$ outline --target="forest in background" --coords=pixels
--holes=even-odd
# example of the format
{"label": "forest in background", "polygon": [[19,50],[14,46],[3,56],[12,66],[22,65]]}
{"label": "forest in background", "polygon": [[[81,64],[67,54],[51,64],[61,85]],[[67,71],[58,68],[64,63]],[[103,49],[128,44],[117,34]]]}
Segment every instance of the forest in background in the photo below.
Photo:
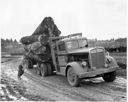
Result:
{"label": "forest in background", "polygon": [[[109,54],[115,58],[117,62],[120,67],[125,69],[127,65],[127,52],[126,54],[127,50],[127,38],[118,38],[118,39],[102,40],[92,39],[88,39],[88,43],[89,47],[93,47],[98,46],[103,47],[109,52],[111,53]],[[12,55],[22,55],[24,54],[24,50],[23,45],[16,40],[8,39],[1,39],[1,53],[2,51],[1,55],[3,56],[7,54]]]}
{"label": "forest in background", "polygon": [[88,40],[89,45],[90,47],[99,46],[103,47],[109,52],[127,52],[127,38],[119,38],[117,39],[103,40],[98,40],[96,39],[92,40]]}
{"label": "forest in background", "polygon": [[[126,52],[127,50],[127,38],[120,38],[116,39],[104,40],[91,39],[88,39],[89,47],[99,46],[104,47],[107,51],[112,52]],[[4,52],[8,52],[12,54],[22,54],[24,50],[23,47],[24,46],[17,41],[18,40],[6,39],[2,39],[1,37],[1,51]]]}
{"label": "forest in background", "polygon": [[6,53],[13,54],[22,55],[24,51],[23,46],[23,45],[19,43],[15,38],[15,40],[9,39],[2,39],[1,37],[1,52],[8,52]]}

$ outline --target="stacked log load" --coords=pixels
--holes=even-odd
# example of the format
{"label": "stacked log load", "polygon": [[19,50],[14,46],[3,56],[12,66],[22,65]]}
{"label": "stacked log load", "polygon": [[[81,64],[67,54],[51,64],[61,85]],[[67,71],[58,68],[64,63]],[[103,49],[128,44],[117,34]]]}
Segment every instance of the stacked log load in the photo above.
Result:
{"label": "stacked log load", "polygon": [[30,60],[33,63],[40,62],[45,60],[49,60],[51,57],[50,51],[50,47],[48,41],[49,43],[49,37],[58,37],[61,33],[61,31],[59,30],[54,22],[54,20],[50,17],[45,17],[43,21],[41,23],[33,33],[31,36],[26,36],[21,38],[20,42],[24,45],[25,53],[24,57],[26,60],[26,58]]}

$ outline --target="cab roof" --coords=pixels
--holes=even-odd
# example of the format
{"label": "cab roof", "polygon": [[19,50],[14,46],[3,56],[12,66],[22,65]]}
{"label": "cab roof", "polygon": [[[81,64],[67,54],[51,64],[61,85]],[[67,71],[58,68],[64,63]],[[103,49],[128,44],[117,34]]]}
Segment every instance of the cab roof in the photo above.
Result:
{"label": "cab roof", "polygon": [[85,37],[81,37],[77,38],[79,37],[75,38],[76,37],[72,38],[65,38],[58,41],[56,42],[64,42],[76,40],[86,39],[87,41],[87,38]]}

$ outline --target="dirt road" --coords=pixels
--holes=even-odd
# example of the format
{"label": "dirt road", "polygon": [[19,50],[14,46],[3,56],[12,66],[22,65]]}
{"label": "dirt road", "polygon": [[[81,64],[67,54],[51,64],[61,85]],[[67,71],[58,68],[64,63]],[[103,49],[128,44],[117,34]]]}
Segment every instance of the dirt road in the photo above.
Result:
{"label": "dirt road", "polygon": [[[36,75],[34,70],[25,71],[25,73],[22,78],[22,80],[18,80],[17,77],[17,67],[21,60],[21,58],[14,58],[10,60],[3,62],[1,66],[2,67],[1,72],[2,70],[2,85],[6,85],[2,87],[4,88],[2,89],[8,90],[7,86],[11,88],[9,89],[13,91],[6,92],[6,95],[6,96],[7,97],[1,96],[1,98],[4,97],[6,100],[8,96],[8,101],[10,96],[12,100],[49,100],[56,101],[61,100],[66,101],[70,100],[71,101],[126,101],[126,79],[125,79],[121,77],[117,77],[117,78],[114,82],[110,83],[108,83],[104,82],[102,78],[99,78],[87,80],[83,80],[78,88],[72,87],[69,85],[65,77],[57,75],[54,75],[46,77],[45,78],[40,76]],[[2,95],[2,93],[0,93],[1,95]],[[9,95],[7,95],[8,94],[9,92]]]}

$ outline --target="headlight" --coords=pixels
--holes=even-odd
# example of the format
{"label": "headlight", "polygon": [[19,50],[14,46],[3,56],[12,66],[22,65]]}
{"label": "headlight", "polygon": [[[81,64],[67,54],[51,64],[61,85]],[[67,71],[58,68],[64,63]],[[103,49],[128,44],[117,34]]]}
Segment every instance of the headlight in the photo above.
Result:
{"label": "headlight", "polygon": [[86,67],[87,66],[87,62],[85,61],[84,61],[81,63],[83,67]]}
{"label": "headlight", "polygon": [[106,66],[106,68],[109,67],[109,66],[112,61],[112,59],[110,58],[106,58],[105,68]]}
{"label": "headlight", "polygon": [[105,65],[106,69],[108,66],[108,64],[106,62]]}
{"label": "headlight", "polygon": [[109,64],[112,60],[110,58],[106,58],[106,63]]}

